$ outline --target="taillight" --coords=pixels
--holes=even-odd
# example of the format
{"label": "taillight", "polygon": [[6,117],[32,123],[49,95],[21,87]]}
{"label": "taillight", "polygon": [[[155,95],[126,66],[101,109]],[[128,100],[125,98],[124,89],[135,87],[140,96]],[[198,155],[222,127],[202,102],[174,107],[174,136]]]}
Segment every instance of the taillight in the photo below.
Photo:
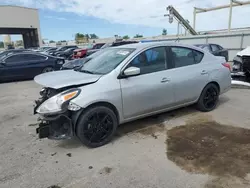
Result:
{"label": "taillight", "polygon": [[231,71],[231,67],[229,63],[222,63],[223,66],[227,68]]}

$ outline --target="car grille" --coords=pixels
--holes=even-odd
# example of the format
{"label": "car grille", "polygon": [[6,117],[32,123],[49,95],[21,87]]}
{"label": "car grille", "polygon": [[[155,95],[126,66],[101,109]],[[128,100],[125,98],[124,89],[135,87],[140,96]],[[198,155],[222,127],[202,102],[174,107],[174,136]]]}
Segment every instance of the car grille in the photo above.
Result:
{"label": "car grille", "polygon": [[242,57],[243,67],[243,71],[245,72],[249,72],[250,70],[250,56],[244,56]]}

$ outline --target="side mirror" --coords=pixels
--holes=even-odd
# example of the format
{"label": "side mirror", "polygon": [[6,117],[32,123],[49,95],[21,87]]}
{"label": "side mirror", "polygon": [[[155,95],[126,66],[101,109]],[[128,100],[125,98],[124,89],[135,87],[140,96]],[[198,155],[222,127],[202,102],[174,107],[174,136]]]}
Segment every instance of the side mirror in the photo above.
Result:
{"label": "side mirror", "polygon": [[124,72],[124,76],[126,77],[135,76],[140,74],[140,68],[136,67],[131,67],[127,68]]}

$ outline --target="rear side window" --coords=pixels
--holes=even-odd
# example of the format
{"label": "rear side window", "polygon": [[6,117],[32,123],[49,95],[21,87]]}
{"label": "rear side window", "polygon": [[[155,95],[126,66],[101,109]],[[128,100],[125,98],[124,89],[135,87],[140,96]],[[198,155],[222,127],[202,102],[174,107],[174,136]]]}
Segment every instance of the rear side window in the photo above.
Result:
{"label": "rear side window", "polygon": [[11,56],[5,59],[6,64],[7,63],[20,61],[21,58],[22,60],[23,55],[14,55],[12,56]]}
{"label": "rear side window", "polygon": [[31,54],[27,54],[25,57],[25,60],[33,60],[31,61],[36,60],[46,60],[46,57],[44,56]]}
{"label": "rear side window", "polygon": [[215,52],[219,50],[220,50],[218,46],[213,44],[211,46],[212,51]]}
{"label": "rear side window", "polygon": [[181,47],[172,47],[171,50],[174,66],[175,68],[187,66],[196,64],[201,62],[202,59],[204,54],[203,53],[192,49]]}
{"label": "rear side window", "polygon": [[46,57],[45,56],[30,54],[17,54],[19,55],[14,55],[6,59],[5,62],[20,62],[27,61],[42,60],[46,60]]}

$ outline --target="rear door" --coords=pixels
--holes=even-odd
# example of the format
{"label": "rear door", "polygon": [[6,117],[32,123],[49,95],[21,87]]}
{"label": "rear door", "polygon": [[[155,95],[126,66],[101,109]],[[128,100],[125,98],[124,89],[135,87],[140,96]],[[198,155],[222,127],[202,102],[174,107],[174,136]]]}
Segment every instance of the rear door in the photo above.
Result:
{"label": "rear door", "polygon": [[190,48],[175,46],[171,46],[173,47],[169,47],[168,55],[171,59],[169,67],[172,68],[166,73],[169,77],[174,88],[175,101],[175,105],[181,105],[195,101],[200,95],[203,88],[208,82],[209,78],[208,71],[205,66],[203,66],[201,62],[204,55],[202,52],[197,51]]}
{"label": "rear door", "polygon": [[25,75],[30,76],[28,77],[33,77],[41,73],[45,67],[49,66],[51,65],[47,65],[47,63],[48,57],[44,55],[36,54],[26,54],[25,57],[25,62],[23,62],[24,69]]}
{"label": "rear door", "polygon": [[174,96],[172,82],[168,79],[168,75],[166,71],[167,67],[166,51],[166,47],[156,47],[147,50],[141,53],[132,60],[126,68],[131,67],[136,67],[140,68],[140,75],[126,78],[120,79],[120,83],[121,87],[123,103],[123,114],[125,119],[129,119],[135,117],[147,114],[167,108],[174,103]]}

